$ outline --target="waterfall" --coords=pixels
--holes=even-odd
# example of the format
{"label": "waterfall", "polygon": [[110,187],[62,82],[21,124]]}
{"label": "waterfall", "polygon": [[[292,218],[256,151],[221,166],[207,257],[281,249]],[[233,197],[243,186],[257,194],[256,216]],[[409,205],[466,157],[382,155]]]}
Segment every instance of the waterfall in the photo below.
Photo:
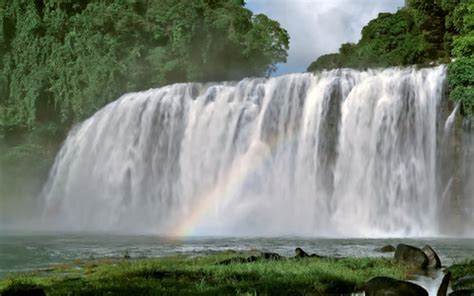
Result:
{"label": "waterfall", "polygon": [[387,236],[430,236],[439,234],[437,222],[440,194],[436,191],[438,113],[445,77],[445,66],[418,70],[414,68],[359,71],[347,69],[332,70],[316,74],[293,74],[271,78],[249,78],[235,83],[205,84],[189,83],[172,85],[137,93],[130,93],[111,103],[71,131],[58,155],[42,194],[44,201],[43,223],[50,229],[87,231],[108,231],[178,235],[294,235],[368,237]]}
{"label": "waterfall", "polygon": [[466,120],[463,124],[465,128],[463,132],[463,140],[462,163],[462,178],[461,178],[463,182],[461,196],[466,197],[463,201],[463,203],[461,206],[464,213],[463,217],[466,224],[466,231],[468,236],[474,236],[474,230],[471,225],[474,225],[474,134],[470,127],[471,123],[470,120]]}

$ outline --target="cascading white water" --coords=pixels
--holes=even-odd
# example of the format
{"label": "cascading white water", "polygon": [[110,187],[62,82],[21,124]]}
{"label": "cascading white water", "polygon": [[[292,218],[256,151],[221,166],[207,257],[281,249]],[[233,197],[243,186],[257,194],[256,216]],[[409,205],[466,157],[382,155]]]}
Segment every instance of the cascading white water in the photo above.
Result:
{"label": "cascading white water", "polygon": [[463,181],[462,196],[467,196],[471,198],[465,200],[463,206],[462,204],[462,209],[466,218],[466,232],[467,236],[474,237],[474,228],[471,226],[474,225],[474,133],[470,130],[471,123],[469,119],[464,125],[468,125],[467,131],[464,134],[463,141],[462,164],[462,171]]}
{"label": "cascading white water", "polygon": [[424,236],[437,234],[438,196],[436,189],[437,110],[443,91],[445,66],[428,69],[392,69],[363,72],[345,69],[314,74],[294,74],[268,79],[246,79],[237,83],[209,84],[178,84],[138,93],[128,94],[105,107],[72,131],[58,155],[43,193],[45,201],[44,222],[50,228],[66,230],[103,230],[174,235],[189,234],[206,235],[297,235],[366,237],[407,235]]}

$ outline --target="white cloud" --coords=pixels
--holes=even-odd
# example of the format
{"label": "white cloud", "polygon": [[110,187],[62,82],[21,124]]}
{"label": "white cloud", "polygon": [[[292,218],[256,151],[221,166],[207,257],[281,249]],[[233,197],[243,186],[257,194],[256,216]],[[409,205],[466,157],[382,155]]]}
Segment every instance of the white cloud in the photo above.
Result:
{"label": "white cloud", "polygon": [[278,74],[303,71],[320,55],[337,51],[342,43],[351,42],[357,42],[360,38],[360,32],[363,26],[381,12],[393,12],[404,5],[404,0],[247,0],[247,7],[255,13],[263,13],[280,23],[282,27],[288,30],[290,37],[290,50],[287,64],[279,66]]}

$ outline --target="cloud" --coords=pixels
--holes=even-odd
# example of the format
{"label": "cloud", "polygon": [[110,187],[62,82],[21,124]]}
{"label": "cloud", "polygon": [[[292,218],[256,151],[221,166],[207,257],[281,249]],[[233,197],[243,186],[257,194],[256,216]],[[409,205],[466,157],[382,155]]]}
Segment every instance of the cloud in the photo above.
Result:
{"label": "cloud", "polygon": [[246,7],[256,13],[263,13],[277,21],[290,33],[290,49],[287,63],[279,66],[277,74],[305,71],[311,62],[321,55],[337,51],[342,43],[351,42],[357,42],[360,38],[361,28],[381,12],[393,12],[404,5],[404,0],[247,0]]}

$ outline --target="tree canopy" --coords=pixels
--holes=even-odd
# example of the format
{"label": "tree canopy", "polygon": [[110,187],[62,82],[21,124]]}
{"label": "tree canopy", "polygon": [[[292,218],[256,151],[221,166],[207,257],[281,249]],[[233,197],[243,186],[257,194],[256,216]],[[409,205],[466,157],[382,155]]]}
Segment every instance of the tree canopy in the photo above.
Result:
{"label": "tree canopy", "polygon": [[243,0],[128,0],[124,1],[100,0],[38,0],[34,1],[3,1],[0,5],[0,95],[0,131],[37,129],[38,124],[53,123],[67,126],[90,115],[108,102],[127,92],[150,88],[173,82],[233,80],[248,76],[266,75],[274,71],[276,63],[286,62],[289,39],[287,32],[276,22],[263,15],[254,15],[246,8]]}
{"label": "tree canopy", "polygon": [[[448,80],[452,89],[451,98],[461,103],[464,115],[474,115],[474,1],[470,0],[406,0],[406,6],[393,13],[380,13],[377,18],[369,22],[362,30],[362,37],[357,44],[347,43],[342,45],[338,53],[330,54],[321,56],[308,67],[308,71],[345,67],[358,68],[400,66],[418,64],[425,65],[435,62],[449,63]],[[455,62],[450,63],[453,57]]]}

